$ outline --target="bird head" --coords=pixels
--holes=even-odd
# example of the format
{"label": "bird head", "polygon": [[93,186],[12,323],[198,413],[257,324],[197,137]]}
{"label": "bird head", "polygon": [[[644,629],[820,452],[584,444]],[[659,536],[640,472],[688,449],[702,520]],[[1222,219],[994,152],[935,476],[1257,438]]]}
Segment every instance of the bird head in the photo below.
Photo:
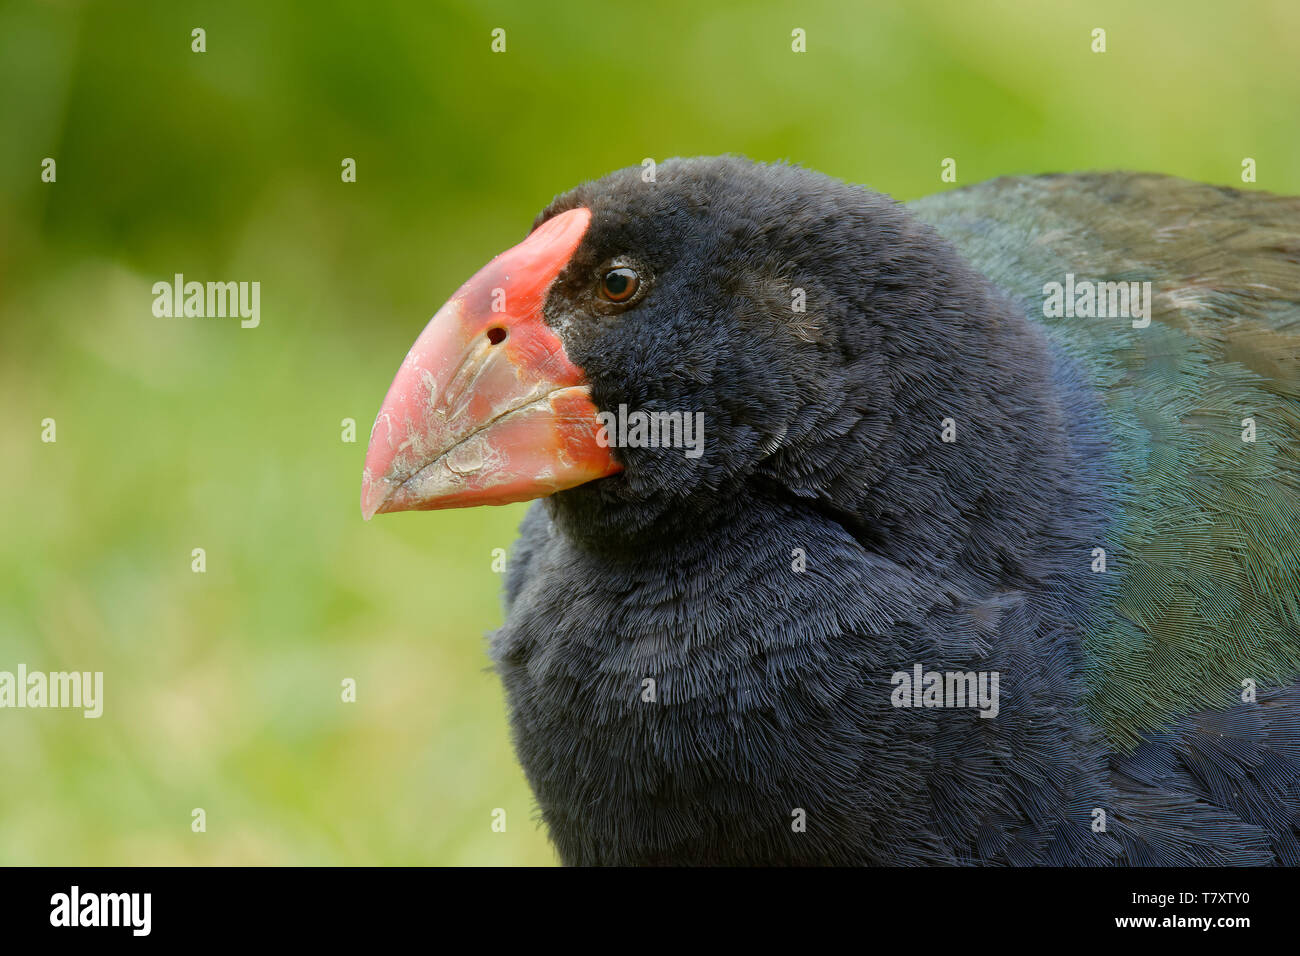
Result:
{"label": "bird head", "polygon": [[[900,378],[918,368],[918,354],[945,348],[931,334],[945,283],[961,269],[948,247],[891,199],[795,166],[758,164],[734,156],[666,161],[650,177],[642,167],[628,168],[570,190],[543,210],[526,240],[492,260],[450,298],[416,341],[394,379],[372,431],[362,486],[362,514],[515,502],[552,495],[553,514],[596,535],[640,535],[695,519],[755,481],[773,482],[797,496],[824,497],[840,482],[861,490],[884,463],[872,454],[888,437]],[[637,413],[659,431],[656,443],[635,434]],[[967,303],[954,294],[946,307],[957,316]]]}

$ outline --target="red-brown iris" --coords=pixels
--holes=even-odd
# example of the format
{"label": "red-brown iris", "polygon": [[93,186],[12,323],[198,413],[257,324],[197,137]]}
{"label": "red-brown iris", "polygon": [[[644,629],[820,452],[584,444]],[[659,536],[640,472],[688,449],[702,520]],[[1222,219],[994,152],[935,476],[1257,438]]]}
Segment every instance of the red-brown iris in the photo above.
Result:
{"label": "red-brown iris", "polygon": [[634,269],[626,267],[620,267],[607,270],[601,280],[600,288],[602,296],[611,302],[620,303],[629,301],[636,293],[640,283],[640,278]]}

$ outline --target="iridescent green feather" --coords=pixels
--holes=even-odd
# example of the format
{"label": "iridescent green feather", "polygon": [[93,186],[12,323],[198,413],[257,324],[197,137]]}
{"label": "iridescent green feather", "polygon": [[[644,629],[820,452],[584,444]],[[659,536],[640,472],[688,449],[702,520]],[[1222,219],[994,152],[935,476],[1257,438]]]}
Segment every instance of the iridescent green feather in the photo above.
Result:
{"label": "iridescent green feather", "polygon": [[[1289,684],[1300,674],[1300,199],[1219,188],[1156,175],[1085,174],[1000,179],[908,204],[915,213],[953,241],[969,260],[1009,294],[1092,374],[1112,428],[1117,520],[1106,546],[1120,586],[1105,625],[1087,634],[1091,712],[1115,745],[1122,747],[1179,714],[1240,701],[1244,683]],[[1126,318],[1043,318],[1044,284],[1065,281],[1066,272],[1091,281],[1151,281],[1154,296],[1149,327],[1137,328]],[[1244,419],[1255,421],[1255,442],[1243,441]]]}

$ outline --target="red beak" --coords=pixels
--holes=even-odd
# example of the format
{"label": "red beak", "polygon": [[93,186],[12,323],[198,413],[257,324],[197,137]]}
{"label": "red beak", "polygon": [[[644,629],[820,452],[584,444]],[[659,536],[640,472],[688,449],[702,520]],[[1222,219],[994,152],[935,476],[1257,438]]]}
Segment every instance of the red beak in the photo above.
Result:
{"label": "red beak", "polygon": [[600,426],[582,370],[570,362],[556,333],[544,323],[542,309],[550,286],[572,257],[590,222],[590,211],[579,207],[548,220],[520,244],[495,258],[463,285],[436,314],[413,345],[393,381],[372,429],[361,488],[361,510],[367,520],[376,513],[512,503],[545,496],[622,470],[608,449],[596,441]]}

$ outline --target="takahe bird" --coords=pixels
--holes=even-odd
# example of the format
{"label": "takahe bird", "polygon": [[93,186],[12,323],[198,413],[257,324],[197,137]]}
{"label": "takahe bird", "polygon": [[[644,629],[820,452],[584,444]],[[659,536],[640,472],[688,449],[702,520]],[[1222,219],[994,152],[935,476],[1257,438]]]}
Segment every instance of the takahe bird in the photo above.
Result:
{"label": "takahe bird", "polygon": [[801,168],[727,157],[666,161],[651,178],[638,166],[580,186],[552,201],[523,242],[486,265],[434,317],[399,370],[372,431],[362,489],[363,514],[544,499],[528,510],[505,578],[506,617],[491,651],[508,696],[515,746],[559,855],[568,864],[1255,864],[1300,859],[1300,200],[1143,174],[1052,175],[1001,179],[906,204]]}

